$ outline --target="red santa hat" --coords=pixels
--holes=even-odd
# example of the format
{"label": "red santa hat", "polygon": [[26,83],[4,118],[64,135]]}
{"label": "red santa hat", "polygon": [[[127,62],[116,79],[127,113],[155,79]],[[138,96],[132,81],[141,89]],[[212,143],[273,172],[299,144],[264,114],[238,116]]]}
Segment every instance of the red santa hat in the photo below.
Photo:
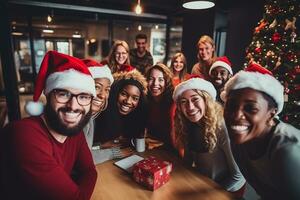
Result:
{"label": "red santa hat", "polygon": [[188,80],[182,82],[175,87],[173,94],[173,100],[176,102],[181,94],[187,90],[192,89],[203,90],[207,92],[215,101],[216,97],[216,91],[214,87],[210,82],[203,79],[199,76],[195,75],[191,75]]}
{"label": "red santa hat", "polygon": [[218,59],[214,62],[210,68],[209,73],[210,76],[212,71],[212,70],[217,67],[222,67],[228,70],[228,71],[232,76],[233,74],[233,72],[231,67],[231,63],[227,57],[225,56],[221,57],[217,58]]}
{"label": "red santa hat", "polygon": [[25,108],[28,114],[36,116],[42,114],[43,110],[43,104],[38,101],[43,91],[45,95],[49,94],[53,89],[57,89],[70,88],[81,90],[83,92],[89,93],[96,97],[96,94],[94,80],[85,64],[79,59],[74,57],[53,51],[50,51],[46,53],[41,64],[39,72],[36,81],[33,99],[34,100],[26,103]]}
{"label": "red santa hat", "polygon": [[225,85],[224,90],[221,94],[221,99],[226,102],[227,97],[231,90],[234,90],[246,88],[251,88],[265,93],[272,97],[276,103],[278,108],[277,115],[282,111],[284,103],[284,88],[278,80],[274,78],[272,72],[271,72],[265,68],[258,64],[253,62],[243,71],[241,71],[234,75]]}
{"label": "red santa hat", "polygon": [[91,74],[94,79],[99,78],[107,78],[110,82],[110,84],[112,84],[114,80],[112,75],[111,72],[110,68],[106,65],[101,64],[91,59],[83,59],[82,61],[85,63],[89,70]]}

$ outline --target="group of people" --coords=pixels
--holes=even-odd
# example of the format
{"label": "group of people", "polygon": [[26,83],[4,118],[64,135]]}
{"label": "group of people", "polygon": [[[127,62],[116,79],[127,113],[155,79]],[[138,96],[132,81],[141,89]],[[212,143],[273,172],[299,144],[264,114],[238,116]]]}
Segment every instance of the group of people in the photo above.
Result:
{"label": "group of people", "polygon": [[[248,67],[234,75],[227,57],[215,57],[213,40],[208,36],[202,36],[198,43],[198,62],[193,68],[190,76],[187,72],[186,58],[181,52],[173,56],[170,68],[162,63],[153,64],[150,53],[146,49],[147,38],[140,35],[136,37],[137,49],[130,52],[126,41],[115,41],[108,60],[100,63],[90,59],[83,60],[53,51],[48,52],[43,59],[36,83],[32,102],[27,103],[26,108],[34,116],[10,123],[4,129],[1,141],[1,160],[3,164],[1,170],[1,187],[8,199],[16,199],[20,197],[31,199],[90,199],[97,177],[95,165],[105,161],[130,155],[134,152],[130,147],[130,140],[134,138],[147,137],[148,149],[162,147],[178,154],[185,163],[200,173],[212,179],[237,198],[243,198],[246,181],[255,189],[262,199],[300,199],[300,189],[300,131],[278,119],[278,115],[283,108],[283,86],[273,76],[271,72],[256,63],[250,63]],[[46,96],[47,102],[44,107],[37,101],[43,92]],[[139,57],[137,63],[131,56]]]}

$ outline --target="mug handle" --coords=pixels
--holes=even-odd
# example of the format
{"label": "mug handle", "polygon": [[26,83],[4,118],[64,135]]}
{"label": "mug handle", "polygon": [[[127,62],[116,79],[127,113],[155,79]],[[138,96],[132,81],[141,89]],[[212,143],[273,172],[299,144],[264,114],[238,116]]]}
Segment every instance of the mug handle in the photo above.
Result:
{"label": "mug handle", "polygon": [[133,138],[129,141],[131,141],[131,145],[134,147],[135,147],[134,140],[134,138]]}

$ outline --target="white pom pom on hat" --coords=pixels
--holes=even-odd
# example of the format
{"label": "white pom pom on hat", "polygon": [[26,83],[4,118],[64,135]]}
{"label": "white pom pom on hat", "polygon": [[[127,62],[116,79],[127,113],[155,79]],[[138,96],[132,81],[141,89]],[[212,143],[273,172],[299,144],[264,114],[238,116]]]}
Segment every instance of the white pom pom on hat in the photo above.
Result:
{"label": "white pom pom on hat", "polygon": [[274,78],[272,72],[271,72],[265,68],[258,64],[253,62],[244,70],[240,71],[236,74],[225,84],[224,89],[220,96],[223,101],[227,101],[226,100],[231,90],[234,90],[246,88],[251,88],[263,92],[267,94],[272,98],[273,98],[277,105],[278,110],[276,114],[278,114],[282,111],[284,103],[284,88],[278,80]]}
{"label": "white pom pom on hat", "polygon": [[42,103],[38,101],[43,91],[46,96],[49,93],[54,89],[71,88],[81,90],[82,92],[86,92],[96,96],[94,80],[85,64],[79,59],[74,57],[53,51],[48,51],[44,57],[37,77],[34,92],[33,101],[27,102],[25,106],[25,110],[29,115],[36,116],[42,114],[43,110]]}
{"label": "white pom pom on hat", "polygon": [[216,91],[214,87],[210,82],[203,79],[199,76],[192,75],[188,80],[182,82],[175,87],[173,94],[173,100],[176,102],[181,94],[187,90],[192,89],[204,90],[205,91],[215,100],[216,98]]}

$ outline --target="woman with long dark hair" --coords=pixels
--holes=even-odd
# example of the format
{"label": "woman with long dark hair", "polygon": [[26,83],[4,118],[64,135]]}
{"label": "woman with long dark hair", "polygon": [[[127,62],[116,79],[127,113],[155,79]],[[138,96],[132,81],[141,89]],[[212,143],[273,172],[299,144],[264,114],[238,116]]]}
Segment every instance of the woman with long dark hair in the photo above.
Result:
{"label": "woman with long dark hair", "polygon": [[173,123],[173,118],[175,109],[175,105],[172,99],[172,95],[174,88],[172,81],[172,73],[168,67],[162,63],[158,63],[148,68],[146,72],[146,76],[148,83],[148,110],[149,108],[147,123],[147,135],[151,138],[159,141],[168,146],[172,145],[172,134],[171,134]]}

